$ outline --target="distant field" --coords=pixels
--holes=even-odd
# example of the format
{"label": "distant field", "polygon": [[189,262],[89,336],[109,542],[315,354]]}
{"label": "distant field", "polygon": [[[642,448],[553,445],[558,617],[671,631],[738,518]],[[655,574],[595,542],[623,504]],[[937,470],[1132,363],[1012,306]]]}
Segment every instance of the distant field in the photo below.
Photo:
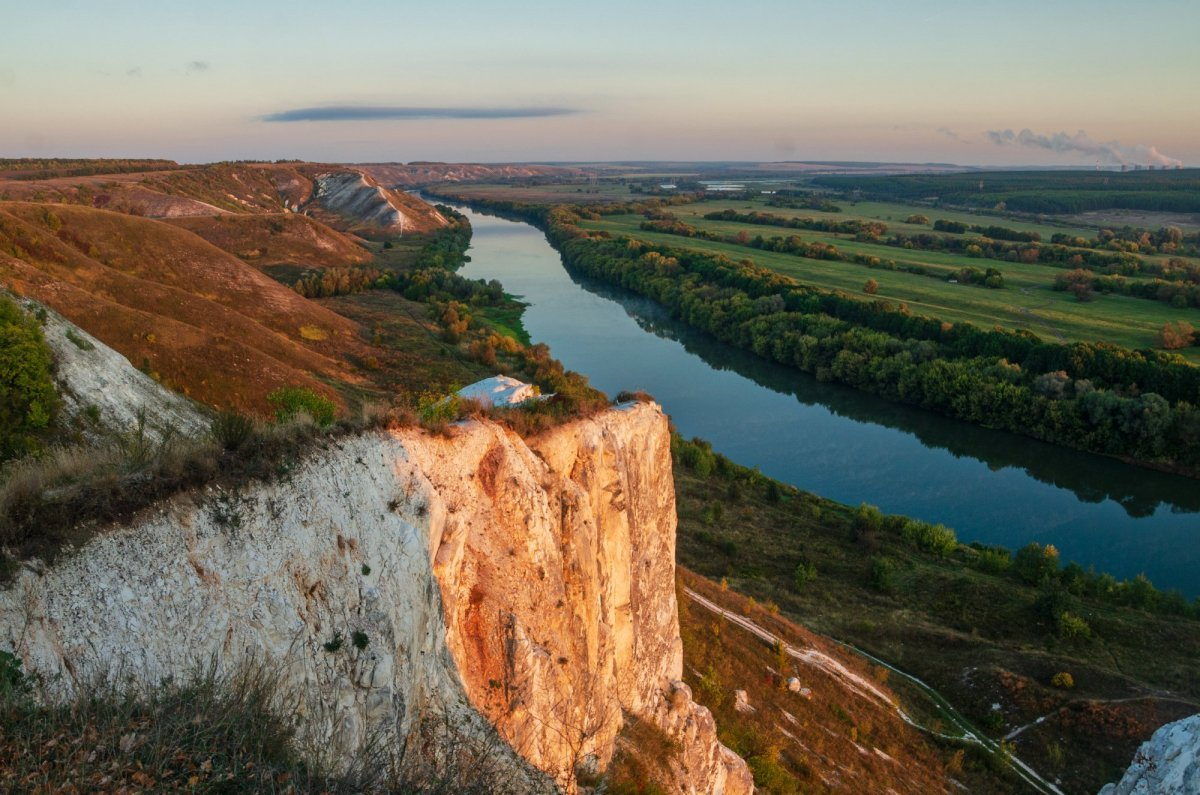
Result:
{"label": "distant field", "polygon": [[952,174],[916,174],[896,176],[819,176],[812,181],[818,186],[840,191],[862,191],[864,196],[904,201],[935,200],[955,206],[990,208],[1002,203],[1010,210],[1031,213],[1065,214],[1121,208],[1142,211],[1200,214],[1200,169],[1132,171],[1127,173],[1107,171],[1043,171],[979,172]]}
{"label": "distant field", "polygon": [[557,204],[561,203],[580,204],[608,203],[637,200],[644,197],[630,192],[628,185],[610,181],[593,183],[579,183],[536,185],[482,184],[439,186],[458,196],[477,199],[511,201],[539,204]]}
{"label": "distant field", "polygon": [[[865,253],[902,263],[917,264],[947,273],[962,267],[996,268],[1003,274],[1006,287],[998,290],[960,284],[901,271],[871,268],[848,262],[810,259],[738,245],[639,230],[642,215],[606,216],[599,220],[582,222],[583,227],[646,240],[662,245],[721,253],[736,259],[748,259],[812,285],[867,298],[862,291],[868,278],[878,282],[878,297],[908,304],[912,311],[954,322],[969,322],[984,328],[998,327],[1029,330],[1050,341],[1104,341],[1135,348],[1154,347],[1156,332],[1168,321],[1184,320],[1200,326],[1200,311],[1193,308],[1178,309],[1156,301],[1116,295],[1097,295],[1095,300],[1082,304],[1069,293],[1052,290],[1053,279],[1062,269],[1041,265],[972,258],[952,253],[918,251],[855,241],[851,236],[702,219],[704,214],[729,208],[745,212],[748,208],[789,216],[880,219],[888,223],[889,231],[912,232],[929,231],[929,227],[895,222],[914,212],[912,208],[897,204],[862,202],[837,214],[766,207],[764,201],[722,201],[714,200],[669,208],[679,219],[699,229],[732,235],[744,230],[752,236],[799,234],[803,240],[830,243],[846,254]],[[1042,233],[1045,239],[1064,228],[986,219],[967,214],[935,210],[921,211],[931,219],[964,220],[976,223],[995,223]],[[1200,349],[1190,348],[1185,355],[1200,363]],[[1079,234],[1095,234],[1079,227]]]}
{"label": "distant field", "polygon": [[1057,217],[1060,221],[1090,227],[1120,227],[1127,226],[1150,229],[1168,226],[1176,226],[1186,232],[1200,231],[1200,213],[1180,213],[1111,209],[1092,211]]}

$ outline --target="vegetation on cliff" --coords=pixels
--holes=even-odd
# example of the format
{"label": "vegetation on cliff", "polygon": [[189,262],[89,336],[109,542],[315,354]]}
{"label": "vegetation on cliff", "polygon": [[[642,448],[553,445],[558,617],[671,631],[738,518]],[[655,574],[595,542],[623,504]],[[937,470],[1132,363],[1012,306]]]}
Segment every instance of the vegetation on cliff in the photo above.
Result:
{"label": "vegetation on cliff", "polygon": [[11,300],[0,293],[0,462],[37,451],[50,426],[58,401],[51,375],[51,355],[35,318],[25,313]]}

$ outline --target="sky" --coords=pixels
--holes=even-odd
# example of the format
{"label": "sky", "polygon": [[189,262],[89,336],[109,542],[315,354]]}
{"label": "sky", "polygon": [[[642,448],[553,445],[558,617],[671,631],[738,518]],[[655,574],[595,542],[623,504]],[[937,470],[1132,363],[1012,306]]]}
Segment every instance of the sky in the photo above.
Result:
{"label": "sky", "polygon": [[0,0],[0,157],[57,156],[166,157],[184,162],[294,158],[329,161],[863,160],[998,165],[1113,165],[1119,162],[1200,165],[1200,3],[1195,0],[1007,0],[824,0],[703,0],[456,2],[213,0]]}

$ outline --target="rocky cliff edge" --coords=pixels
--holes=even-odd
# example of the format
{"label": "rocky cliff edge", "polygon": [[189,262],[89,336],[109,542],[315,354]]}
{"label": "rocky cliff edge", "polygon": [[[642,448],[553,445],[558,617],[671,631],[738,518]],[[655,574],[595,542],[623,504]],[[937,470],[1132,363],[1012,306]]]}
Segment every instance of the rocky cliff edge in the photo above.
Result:
{"label": "rocky cliff edge", "polygon": [[455,742],[489,746],[513,791],[576,790],[577,773],[605,768],[626,715],[644,718],[661,728],[678,749],[676,792],[741,793],[753,789],[745,763],[718,743],[711,717],[680,682],[682,665],[674,581],[675,510],[666,419],[654,404],[631,404],[561,426],[528,443],[499,425],[479,420],[452,427],[447,437],[412,429],[347,438],[310,457],[279,482],[184,495],[149,511],[137,521],[99,536],[46,572],[24,571],[0,596],[0,648],[14,650],[54,695],[69,696],[103,681],[134,688],[188,676],[211,661],[228,670],[252,660],[272,664],[295,699],[303,738],[338,759],[352,759],[368,747],[435,757]]}

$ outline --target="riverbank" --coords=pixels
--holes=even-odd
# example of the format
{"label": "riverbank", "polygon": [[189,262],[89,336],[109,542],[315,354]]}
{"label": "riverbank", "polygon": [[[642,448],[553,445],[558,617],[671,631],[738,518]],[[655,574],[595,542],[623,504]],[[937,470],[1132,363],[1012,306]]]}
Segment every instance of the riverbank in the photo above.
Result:
{"label": "riverbank", "polygon": [[[675,440],[679,564],[751,598],[748,609],[767,617],[777,611],[824,635],[846,642],[924,681],[949,701],[996,746],[1017,728],[1028,727],[1010,739],[1014,753],[1043,775],[1070,783],[1066,791],[1093,791],[1119,776],[1138,745],[1159,725],[1200,711],[1200,689],[1190,671],[1200,653],[1200,602],[1189,605],[1136,582],[1119,584],[1076,568],[1058,568],[1043,560],[955,544],[942,534],[906,532],[898,521],[868,509],[855,509],[791,488],[711,454],[704,446]],[[905,705],[926,727],[949,731],[951,726],[925,695],[892,676],[888,684],[904,695]],[[967,764],[986,765],[985,756],[968,756]]]}
{"label": "riverbank", "polygon": [[645,389],[664,403],[682,434],[710,439],[717,450],[770,476],[843,503],[870,502],[885,510],[955,527],[961,539],[1018,548],[1032,540],[1057,546],[1064,561],[1073,560],[1128,580],[1143,572],[1159,587],[1180,589],[1190,598],[1200,592],[1200,561],[1193,482],[1004,432],[985,429],[814,378],[730,347],[677,321],[652,301],[565,271],[558,255],[533,226],[467,210],[475,232],[466,277],[496,279],[528,304],[522,318],[534,341],[549,343],[555,356],[610,394],[626,389]]}

